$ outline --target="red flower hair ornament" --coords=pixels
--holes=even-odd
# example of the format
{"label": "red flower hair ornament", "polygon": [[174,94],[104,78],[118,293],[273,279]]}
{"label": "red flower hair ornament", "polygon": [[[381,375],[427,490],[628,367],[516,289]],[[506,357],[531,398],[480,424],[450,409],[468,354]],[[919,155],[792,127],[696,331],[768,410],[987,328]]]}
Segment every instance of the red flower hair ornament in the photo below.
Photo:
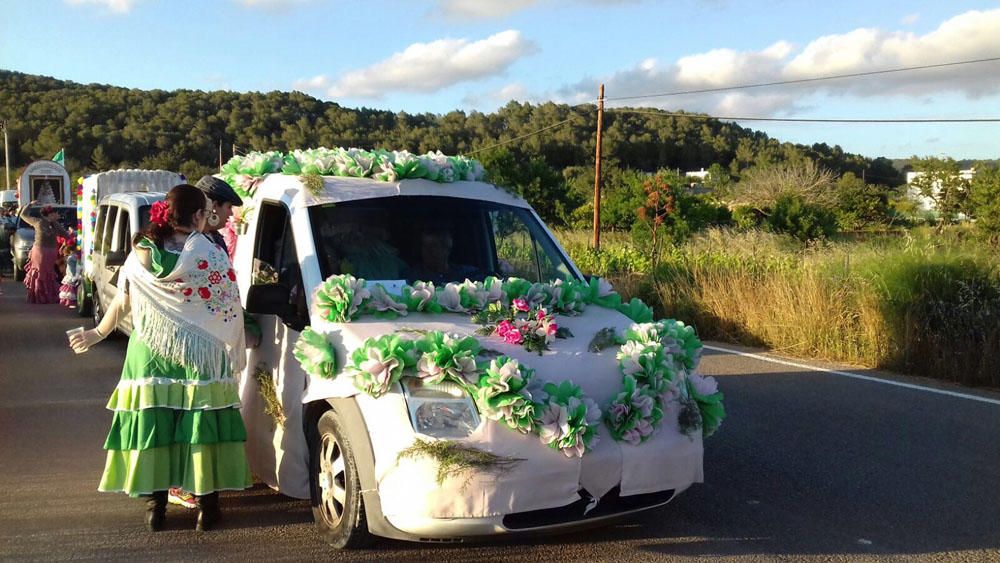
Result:
{"label": "red flower hair ornament", "polygon": [[168,224],[170,212],[168,204],[164,201],[159,201],[152,204],[150,211],[150,221],[155,224],[161,227],[165,226]]}

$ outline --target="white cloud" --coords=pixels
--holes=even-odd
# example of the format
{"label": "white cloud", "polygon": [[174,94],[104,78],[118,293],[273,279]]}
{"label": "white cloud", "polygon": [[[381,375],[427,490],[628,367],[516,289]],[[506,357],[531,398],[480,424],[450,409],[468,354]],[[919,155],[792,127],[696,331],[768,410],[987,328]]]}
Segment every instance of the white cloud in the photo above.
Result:
{"label": "white cloud", "polygon": [[304,4],[312,0],[233,0],[236,2],[246,7],[255,8],[274,9],[289,8]]}
{"label": "white cloud", "polygon": [[[800,48],[785,41],[779,41],[759,51],[739,51],[723,48],[685,56],[666,64],[651,58],[599,80],[590,78],[562,88],[555,93],[555,98],[572,103],[593,100],[599,83],[605,82],[609,98],[846,74],[994,57],[1000,52],[1000,9],[986,11],[970,11],[950,18],[926,34],[865,28],[817,38]],[[996,79],[999,63],[982,63],[795,85],[686,96],[623,100],[619,104],[640,105],[734,115],[774,115],[802,109],[803,99],[813,94],[865,96],[905,96],[917,101],[948,92],[975,98],[1000,92],[1000,80]]]}
{"label": "white cloud", "polygon": [[515,82],[504,85],[498,89],[485,92],[467,94],[462,100],[463,107],[481,110],[488,110],[505,104],[513,100],[523,102],[536,102],[540,101],[530,94],[523,84]]}
{"label": "white cloud", "polygon": [[920,17],[920,13],[914,13],[906,15],[902,18],[901,23],[905,25],[913,25],[919,21]]}
{"label": "white cloud", "polygon": [[444,15],[451,19],[491,19],[505,17],[517,11],[531,7],[539,3],[539,0],[439,0],[437,9],[434,13]]}
{"label": "white cloud", "polygon": [[128,13],[135,4],[137,0],[63,0],[68,4],[75,6],[93,5],[102,6],[113,13],[122,14]]}
{"label": "white cloud", "polygon": [[[504,18],[514,13],[537,6],[563,4],[569,9],[579,9],[579,0],[438,0],[436,9],[431,13],[435,17],[443,17],[454,20],[476,20]],[[583,3],[598,6],[613,6],[638,3],[643,0],[584,0]]]}
{"label": "white cloud", "polygon": [[351,71],[334,80],[322,75],[296,82],[295,87],[310,90],[324,89],[330,98],[359,98],[378,99],[391,92],[407,92],[430,93],[459,83],[482,79],[503,74],[509,66],[521,58],[537,51],[535,43],[522,37],[521,33],[515,30],[507,30],[479,41],[471,42],[467,39],[442,39],[427,43],[415,43],[383,60],[365,68]]}

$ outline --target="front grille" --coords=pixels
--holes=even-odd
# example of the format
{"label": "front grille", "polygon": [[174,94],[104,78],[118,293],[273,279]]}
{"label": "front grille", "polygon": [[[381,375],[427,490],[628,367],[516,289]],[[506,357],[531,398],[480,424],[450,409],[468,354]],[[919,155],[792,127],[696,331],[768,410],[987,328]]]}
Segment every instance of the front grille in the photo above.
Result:
{"label": "front grille", "polygon": [[615,487],[601,498],[596,507],[586,512],[587,507],[592,504],[593,498],[585,489],[579,490],[582,499],[561,507],[507,514],[503,519],[503,525],[510,530],[520,530],[581,521],[647,508],[668,502],[675,495],[673,490],[626,496],[620,496],[620,487]]}

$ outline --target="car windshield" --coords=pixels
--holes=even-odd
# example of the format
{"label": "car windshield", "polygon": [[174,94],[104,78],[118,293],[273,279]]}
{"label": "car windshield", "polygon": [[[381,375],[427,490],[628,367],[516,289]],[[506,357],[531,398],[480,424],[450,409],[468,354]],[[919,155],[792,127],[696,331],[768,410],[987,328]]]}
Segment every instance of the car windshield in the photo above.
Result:
{"label": "car windshield", "polygon": [[353,201],[314,207],[309,210],[323,278],[335,274],[349,274],[368,280],[447,283],[466,280],[480,281],[489,276],[505,277],[516,276],[533,282],[573,278],[572,270],[548,234],[528,210],[494,203],[448,197],[403,196]]}
{"label": "car windshield", "polygon": [[[68,229],[75,229],[77,222],[77,211],[76,207],[68,206],[53,206],[53,208],[59,215],[59,223],[64,227]],[[40,216],[42,206],[34,205],[24,209],[18,219],[17,229],[31,229],[34,228],[21,218],[25,215],[36,218]]]}

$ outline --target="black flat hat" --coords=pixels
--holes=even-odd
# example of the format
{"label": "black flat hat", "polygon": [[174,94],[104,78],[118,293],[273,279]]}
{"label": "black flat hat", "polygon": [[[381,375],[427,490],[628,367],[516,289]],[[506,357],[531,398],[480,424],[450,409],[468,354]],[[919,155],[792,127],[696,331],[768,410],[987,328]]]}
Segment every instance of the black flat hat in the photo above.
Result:
{"label": "black flat hat", "polygon": [[229,202],[236,206],[242,206],[243,202],[229,184],[222,180],[213,176],[205,175],[197,182],[196,187],[202,190],[211,199],[224,202]]}

